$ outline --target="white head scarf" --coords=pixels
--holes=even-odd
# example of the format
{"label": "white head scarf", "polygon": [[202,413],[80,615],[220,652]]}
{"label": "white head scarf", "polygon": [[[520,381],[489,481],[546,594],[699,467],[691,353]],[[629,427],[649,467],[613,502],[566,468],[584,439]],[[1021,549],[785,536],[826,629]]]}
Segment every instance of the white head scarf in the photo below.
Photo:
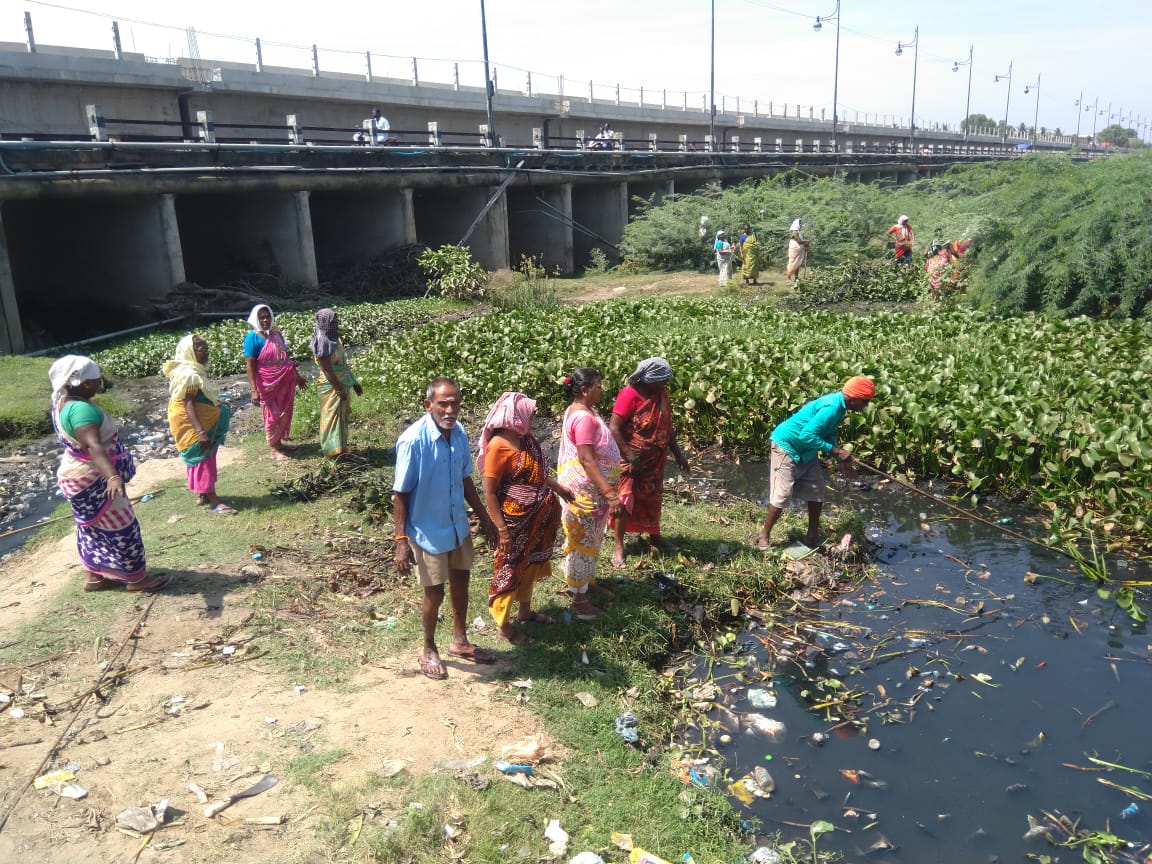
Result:
{"label": "white head scarf", "polygon": [[89,380],[96,380],[102,378],[102,373],[98,365],[90,357],[79,355],[65,355],[54,362],[49,369],[49,376],[52,389],[52,400],[54,404],[66,396],[69,387],[75,387]]}
{"label": "white head scarf", "polygon": [[[266,304],[258,304],[253,307],[247,320],[251,328],[262,335],[266,335],[272,328],[274,324],[275,317],[270,307]],[[260,327],[259,318],[259,311],[262,309],[267,309],[271,318],[268,330],[264,330]]]}
{"label": "white head scarf", "polygon": [[897,224],[901,224],[905,223],[909,221],[909,217],[906,215],[900,215],[897,221]]}
{"label": "white head scarf", "polygon": [[796,218],[791,224],[789,231],[802,231],[802,218]]}

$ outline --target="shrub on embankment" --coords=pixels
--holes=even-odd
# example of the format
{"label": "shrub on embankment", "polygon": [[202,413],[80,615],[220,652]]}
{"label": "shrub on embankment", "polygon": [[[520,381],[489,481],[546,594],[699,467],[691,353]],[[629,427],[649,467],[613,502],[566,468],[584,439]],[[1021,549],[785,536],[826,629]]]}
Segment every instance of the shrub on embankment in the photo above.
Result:
{"label": "shrub on embankment", "polygon": [[598,367],[606,380],[601,412],[609,412],[613,397],[638,360],[651,355],[666,356],[677,373],[673,397],[679,434],[699,445],[718,444],[764,454],[772,427],[805,401],[837,387],[845,378],[862,372],[876,376],[880,396],[866,415],[849,415],[841,435],[865,459],[889,470],[953,478],[977,495],[1026,490],[1037,502],[1050,501],[1071,512],[1082,506],[1106,519],[1144,532],[1152,521],[1152,362],[1152,323],[1130,321],[1052,320],[1031,316],[999,320],[973,311],[941,311],[922,315],[878,314],[867,317],[791,312],[729,301],[676,299],[611,302],[553,309],[546,318],[528,313],[497,314],[455,323],[433,323],[401,334],[357,358],[356,369],[367,387],[381,386],[402,404],[418,406],[424,384],[438,374],[457,378],[467,400],[482,412],[505,390],[519,390],[538,400],[541,412],[562,410],[562,376],[583,364]]}
{"label": "shrub on embankment", "polygon": [[725,229],[733,240],[745,222],[751,222],[772,266],[780,268],[786,259],[787,229],[794,218],[803,218],[805,233],[812,241],[810,267],[835,265],[852,253],[886,256],[886,230],[902,212],[909,215],[916,232],[918,256],[935,240],[971,239],[975,244],[968,256],[972,299],[979,305],[1012,314],[1033,310],[1049,314],[1112,317],[1152,317],[1152,153],[1139,152],[1076,164],[1067,157],[1036,155],[954,168],[941,177],[897,187],[784,175],[722,191],[714,186],[697,195],[675,196],[645,211],[627,227],[620,245],[627,265],[640,269],[714,268],[712,244],[716,230]]}

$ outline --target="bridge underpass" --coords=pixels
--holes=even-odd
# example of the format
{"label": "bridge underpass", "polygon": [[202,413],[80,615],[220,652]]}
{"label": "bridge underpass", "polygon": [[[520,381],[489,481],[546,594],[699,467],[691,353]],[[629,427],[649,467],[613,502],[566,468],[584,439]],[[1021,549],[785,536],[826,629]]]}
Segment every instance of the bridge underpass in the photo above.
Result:
{"label": "bridge underpass", "polygon": [[894,160],[889,156],[756,155],[588,153],[577,158],[540,151],[441,151],[431,155],[348,147],[317,148],[181,145],[166,149],[122,144],[103,148],[80,144],[29,147],[18,142],[0,142],[0,155],[12,173],[0,182],[0,312],[0,351],[15,353],[53,347],[78,339],[159,320],[169,290],[186,280],[209,288],[257,273],[312,287],[393,247],[416,242],[433,247],[459,242],[509,174],[511,161],[525,162],[477,224],[466,243],[483,266],[491,270],[517,265],[522,257],[539,258],[549,271],[570,274],[588,264],[593,249],[600,249],[612,263],[620,259],[614,247],[637,208],[636,196],[647,199],[700,189],[709,183],[733,184],[799,167],[809,174],[883,174],[895,182],[940,171],[968,156]]}

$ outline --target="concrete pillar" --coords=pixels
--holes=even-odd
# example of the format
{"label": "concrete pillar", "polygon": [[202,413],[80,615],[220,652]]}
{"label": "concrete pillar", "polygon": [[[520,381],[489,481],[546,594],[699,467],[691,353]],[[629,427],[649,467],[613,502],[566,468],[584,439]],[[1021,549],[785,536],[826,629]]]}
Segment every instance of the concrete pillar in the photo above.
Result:
{"label": "concrete pillar", "polygon": [[413,201],[413,190],[410,188],[405,188],[401,190],[402,200],[403,235],[405,244],[415,244],[417,241],[417,235],[414,204]]}
{"label": "concrete pillar", "polygon": [[8,252],[7,238],[4,231],[2,216],[0,216],[0,354],[19,354],[25,351],[22,325],[16,298],[15,285]]}
{"label": "concrete pillar", "polygon": [[174,194],[162,194],[160,198],[160,214],[161,230],[164,246],[165,265],[168,275],[169,286],[174,286],[186,281],[182,246],[176,212]]}
{"label": "concrete pillar", "polygon": [[578,229],[574,234],[574,263],[577,268],[583,267],[589,260],[589,253],[594,248],[602,249],[612,263],[619,262],[619,252],[609,244],[619,243],[628,217],[628,183],[608,183],[577,186],[572,189],[572,209],[574,222],[592,232],[600,238],[591,237]]}
{"label": "concrete pillar", "polygon": [[313,235],[308,191],[299,191],[294,194],[294,200],[297,256],[285,255],[285,277],[292,281],[300,282],[310,287],[318,287],[319,282],[318,277],[315,247]]}
{"label": "concrete pillar", "polygon": [[506,191],[508,238],[510,261],[513,266],[519,265],[522,257],[538,260],[549,272],[572,273],[574,269],[572,214],[572,184],[563,184],[557,186],[509,187]]}

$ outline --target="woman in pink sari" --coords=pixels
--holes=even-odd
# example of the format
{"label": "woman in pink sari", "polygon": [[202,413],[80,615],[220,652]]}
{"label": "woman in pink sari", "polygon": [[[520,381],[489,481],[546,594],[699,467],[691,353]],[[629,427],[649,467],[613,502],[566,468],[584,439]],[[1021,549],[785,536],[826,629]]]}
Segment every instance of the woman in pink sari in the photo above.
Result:
{"label": "woman in pink sari", "polygon": [[247,321],[252,329],[246,336],[243,348],[253,403],[262,407],[267,442],[272,452],[272,459],[286,459],[284,451],[292,446],[285,443],[289,438],[294,408],[295,390],[306,383],[299,373],[296,364],[289,357],[283,336],[274,326],[274,317],[268,305],[258,304],[251,311]]}

